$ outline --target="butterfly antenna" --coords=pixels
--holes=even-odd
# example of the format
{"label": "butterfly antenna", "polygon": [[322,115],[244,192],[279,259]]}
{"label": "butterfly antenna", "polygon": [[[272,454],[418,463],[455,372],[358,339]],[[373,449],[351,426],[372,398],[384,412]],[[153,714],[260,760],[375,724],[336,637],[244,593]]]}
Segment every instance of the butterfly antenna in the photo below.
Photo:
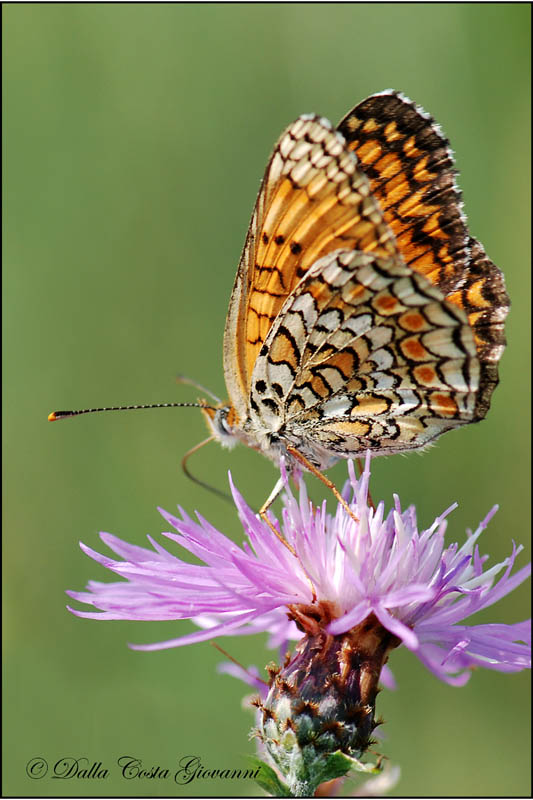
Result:
{"label": "butterfly antenna", "polygon": [[207,394],[216,402],[220,404],[223,401],[219,398],[207,388],[188,377],[179,373],[176,377],[176,382],[178,383],[192,386],[201,391]]}
{"label": "butterfly antenna", "polygon": [[111,411],[118,411],[142,409],[162,408],[173,407],[190,407],[208,409],[215,411],[218,409],[208,405],[197,403],[159,403],[155,404],[133,405],[126,406],[95,408],[89,409],[60,411],[54,411],[48,415],[48,422],[84,414]]}
{"label": "butterfly antenna", "polygon": [[187,466],[187,462],[190,456],[192,455],[205,445],[215,440],[215,436],[211,436],[204,440],[189,450],[183,457],[181,463],[182,469],[184,473],[191,481],[204,488],[212,492],[228,502],[232,503],[233,501],[232,497],[227,493],[216,488],[195,477],[189,470]]}

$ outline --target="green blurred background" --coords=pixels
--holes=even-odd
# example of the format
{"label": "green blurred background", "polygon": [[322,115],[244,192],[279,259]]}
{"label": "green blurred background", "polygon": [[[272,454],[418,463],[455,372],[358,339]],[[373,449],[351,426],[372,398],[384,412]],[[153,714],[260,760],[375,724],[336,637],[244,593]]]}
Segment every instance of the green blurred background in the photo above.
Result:
{"label": "green blurred background", "polygon": [[[117,776],[116,757],[126,754],[141,758],[145,767],[175,765],[179,757],[197,753],[206,767],[244,768],[252,716],[240,709],[243,685],[214,671],[222,656],[208,644],[150,654],[129,651],[126,642],[153,642],[192,631],[190,623],[102,623],[74,618],[65,609],[65,588],[81,589],[88,580],[112,577],[80,553],[78,540],[99,549],[98,530],[107,530],[138,544],[166,529],[155,506],[197,508],[226,533],[241,539],[232,508],[186,480],[178,465],[184,452],[207,435],[199,412],[187,409],[91,416],[50,425],[45,418],[52,409],[196,399],[196,390],[175,384],[174,375],[184,372],[224,396],[221,344],[227,304],[256,192],[271,148],[282,129],[302,112],[318,112],[335,121],[365,96],[392,86],[408,94],[438,119],[456,152],[471,230],[505,273],[512,304],[500,382],[487,421],[443,437],[428,453],[374,461],[373,497],[415,502],[424,526],[456,499],[460,505],[450,520],[449,541],[460,539],[497,501],[501,509],[482,538],[481,549],[500,561],[510,552],[512,538],[527,545],[529,537],[529,280],[530,7],[510,4],[274,5],[4,5],[5,214],[4,221],[4,564],[5,570],[4,795],[243,795],[261,793],[252,785],[202,780],[181,789],[170,781],[126,781]],[[464,689],[443,686],[403,649],[391,658],[399,690],[380,694],[377,710],[385,717],[387,741],[379,748],[403,768],[396,795],[513,795],[529,793],[529,676],[478,671]],[[190,465],[202,478],[224,489],[228,467],[250,503],[260,505],[276,478],[269,462],[242,447],[230,453],[211,444]],[[84,756],[112,769],[108,781],[30,781],[25,764],[36,755],[51,763],[63,756]],[[261,637],[236,637],[220,642],[239,662],[262,666],[271,658]],[[477,620],[513,623],[528,615],[528,590],[523,587]],[[346,467],[338,464],[329,474],[341,484]],[[311,480],[315,499],[323,496],[322,486]]]}

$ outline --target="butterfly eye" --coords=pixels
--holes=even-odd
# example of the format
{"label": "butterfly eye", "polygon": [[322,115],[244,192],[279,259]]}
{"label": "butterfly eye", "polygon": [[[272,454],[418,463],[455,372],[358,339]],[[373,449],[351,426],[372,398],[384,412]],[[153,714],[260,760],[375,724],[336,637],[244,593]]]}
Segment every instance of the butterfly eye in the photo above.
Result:
{"label": "butterfly eye", "polygon": [[218,424],[221,433],[228,435],[232,435],[233,431],[228,421],[228,413],[229,409],[227,407],[217,410],[215,420],[215,424],[219,423]]}

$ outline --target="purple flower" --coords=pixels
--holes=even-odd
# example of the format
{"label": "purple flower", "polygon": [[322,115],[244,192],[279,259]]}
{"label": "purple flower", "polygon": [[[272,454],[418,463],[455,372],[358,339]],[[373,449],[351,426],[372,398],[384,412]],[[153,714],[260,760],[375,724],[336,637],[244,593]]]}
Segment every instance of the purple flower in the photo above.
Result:
{"label": "purple flower", "polygon": [[70,597],[99,609],[94,612],[71,611],[78,616],[99,619],[160,620],[192,619],[202,629],[189,635],[150,645],[134,645],[134,649],[153,650],[189,644],[218,636],[270,632],[270,645],[285,648],[287,642],[318,631],[338,638],[370,619],[390,636],[390,648],[404,643],[436,676],[455,686],[467,682],[472,667],[479,666],[506,672],[518,671],[530,666],[530,623],[465,625],[462,620],[496,602],[522,583],[530,573],[529,565],[510,575],[520,548],[514,545],[509,558],[489,568],[486,556],[480,554],[477,541],[498,507],[494,507],[473,533],[468,532],[464,544],[444,545],[447,517],[455,505],[440,515],[429,529],[418,532],[415,507],[402,511],[398,497],[394,497],[394,508],[386,516],[383,502],[374,509],[368,501],[369,458],[364,473],[357,481],[350,463],[350,480],[343,491],[353,517],[339,504],[334,515],[327,514],[325,501],[319,509],[311,505],[302,479],[296,499],[287,482],[281,523],[270,517],[286,545],[255,515],[231,482],[233,497],[247,539],[239,547],[198,514],[196,522],[180,508],[180,518],[161,510],[162,515],[176,531],[163,534],[204,563],[189,564],[148,537],[154,550],[132,545],[104,532],[100,538],[121,558],[115,559],[99,554],[81,543],[82,551],[124,579],[114,583],[89,582],[86,592],[69,592]]}

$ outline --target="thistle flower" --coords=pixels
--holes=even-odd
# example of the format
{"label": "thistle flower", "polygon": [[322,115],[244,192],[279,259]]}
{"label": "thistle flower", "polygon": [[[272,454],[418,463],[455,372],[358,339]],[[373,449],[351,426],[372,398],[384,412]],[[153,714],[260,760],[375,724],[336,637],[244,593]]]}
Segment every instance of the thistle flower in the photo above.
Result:
{"label": "thistle flower", "polygon": [[285,648],[288,640],[297,640],[295,651],[280,668],[271,668],[268,695],[256,702],[261,713],[260,736],[294,796],[312,793],[318,784],[346,772],[346,759],[357,760],[368,747],[376,723],[374,712],[378,683],[391,650],[404,644],[435,676],[453,685],[464,685],[475,666],[513,673],[530,666],[529,623],[462,625],[466,617],[493,604],[523,582],[530,573],[529,565],[510,575],[520,548],[514,545],[508,558],[488,569],[477,542],[498,507],[494,507],[463,544],[443,544],[448,515],[456,506],[451,506],[426,530],[419,532],[414,506],[403,510],[396,495],[393,509],[386,515],[383,502],[374,509],[368,501],[369,459],[359,481],[349,465],[350,480],[343,491],[352,513],[339,504],[334,515],[328,514],[325,503],[315,509],[308,499],[304,482],[300,481],[298,499],[291,491],[284,471],[286,487],[281,523],[270,517],[279,536],[251,510],[230,480],[233,497],[246,538],[241,548],[198,514],[195,522],[180,508],[180,518],[159,510],[175,531],[164,534],[203,562],[203,566],[185,562],[149,537],[153,550],[134,546],[103,532],[100,537],[122,560],[106,557],[81,544],[85,553],[126,580],[113,583],[90,582],[86,592],[68,592],[72,598],[100,609],[94,613],[70,609],[79,616],[100,619],[168,620],[193,619],[202,629],[169,641],[132,647],[143,650],[154,650],[207,640],[216,636],[270,632],[270,645]]}

